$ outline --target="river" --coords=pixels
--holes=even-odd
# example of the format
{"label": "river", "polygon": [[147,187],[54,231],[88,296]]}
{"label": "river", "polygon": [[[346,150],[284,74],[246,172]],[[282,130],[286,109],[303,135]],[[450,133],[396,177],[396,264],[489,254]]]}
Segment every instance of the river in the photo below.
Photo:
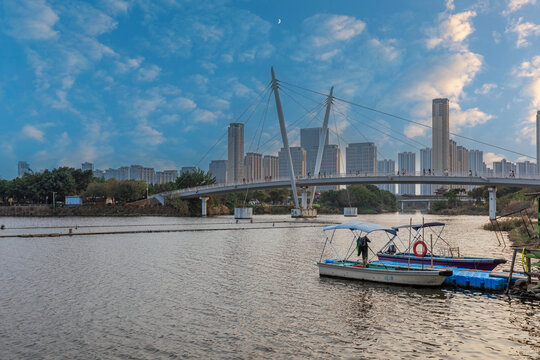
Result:
{"label": "river", "polygon": [[[322,246],[321,226],[299,228],[283,227],[288,216],[256,216],[253,223],[236,224],[231,217],[202,218],[0,218],[6,228],[0,235],[43,232],[92,231],[115,231],[155,229],[229,229],[233,230],[101,235],[42,238],[0,238],[0,359],[110,359],[238,358],[285,359],[303,358],[396,359],[420,358],[443,359],[540,359],[540,304],[508,297],[504,295],[452,289],[424,289],[376,284],[319,277],[316,265]],[[467,255],[492,256],[510,258],[510,250],[499,245],[493,233],[482,230],[486,217],[462,216],[426,216],[425,221],[441,221],[447,223],[445,238]],[[385,214],[360,216],[355,219],[388,225],[409,224],[410,215]],[[341,216],[319,216],[318,221],[347,221]],[[412,215],[414,222],[422,222],[421,214]],[[269,228],[237,230],[239,226]]]}

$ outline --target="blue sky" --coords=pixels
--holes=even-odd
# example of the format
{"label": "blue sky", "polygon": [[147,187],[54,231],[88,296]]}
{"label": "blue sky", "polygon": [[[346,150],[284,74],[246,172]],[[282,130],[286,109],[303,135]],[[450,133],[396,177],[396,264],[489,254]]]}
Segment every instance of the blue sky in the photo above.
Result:
{"label": "blue sky", "polygon": [[[451,130],[458,134],[506,147],[527,155],[535,156],[535,112],[540,109],[540,0],[474,1],[246,1],[104,0],[93,1],[5,0],[0,12],[0,178],[16,177],[17,160],[27,160],[35,170],[64,165],[78,167],[85,161],[94,162],[101,169],[137,164],[163,169],[197,165],[206,170],[210,159],[226,158],[226,137],[203,158],[208,149],[223,135],[229,122],[236,121],[247,107],[243,122],[252,114],[246,128],[245,150],[274,153],[280,144],[270,140],[279,133],[273,100],[266,109],[265,87],[270,79],[270,65],[275,67],[278,79],[324,93],[334,84],[336,96],[427,124],[431,117],[431,98],[448,97],[451,101]],[[397,151],[416,151],[423,144],[431,146],[430,131],[416,125],[340,104],[330,124],[341,136],[331,135],[331,143],[375,141],[381,157],[397,159]],[[323,98],[290,86],[282,96],[288,124],[300,118],[297,126],[317,126],[321,117],[303,116]],[[515,161],[521,156],[459,139],[457,144],[484,150],[487,163],[503,157]],[[299,144],[298,127],[290,126],[290,143]],[[386,133],[374,132],[373,125]]]}

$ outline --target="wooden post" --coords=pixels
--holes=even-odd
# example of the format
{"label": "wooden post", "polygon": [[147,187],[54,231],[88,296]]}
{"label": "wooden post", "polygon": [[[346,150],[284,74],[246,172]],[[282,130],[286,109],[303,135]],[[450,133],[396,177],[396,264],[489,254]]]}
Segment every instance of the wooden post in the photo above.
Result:
{"label": "wooden post", "polygon": [[514,250],[511,265],[510,271],[507,284],[506,294],[508,294],[510,287],[515,261],[517,250],[515,247]]}
{"label": "wooden post", "polygon": [[[531,284],[532,279],[531,276],[531,260],[528,256],[526,261],[527,265],[527,283],[530,284]],[[527,254],[529,253],[528,249],[524,252]]]}

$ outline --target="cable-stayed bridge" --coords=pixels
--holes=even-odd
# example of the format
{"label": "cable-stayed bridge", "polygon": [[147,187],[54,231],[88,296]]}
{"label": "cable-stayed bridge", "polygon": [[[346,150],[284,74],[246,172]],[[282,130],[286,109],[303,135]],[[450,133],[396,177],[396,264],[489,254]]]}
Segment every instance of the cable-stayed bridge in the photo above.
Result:
{"label": "cable-stayed bridge", "polygon": [[[266,108],[259,120],[255,134],[251,140],[250,147],[254,144],[257,137],[256,152],[260,151],[271,141],[277,142],[276,136],[267,140],[261,146],[261,140],[270,102],[273,94],[280,129],[281,141],[279,145],[286,151],[287,175],[280,172],[280,179],[250,181],[249,179],[226,184],[220,184],[177,190],[151,195],[162,203],[169,197],[200,198],[203,204],[203,216],[206,215],[206,201],[208,196],[241,191],[291,187],[295,206],[292,212],[293,217],[313,216],[317,213],[312,207],[317,187],[326,186],[361,184],[430,184],[446,186],[488,186],[490,191],[490,217],[495,217],[495,194],[497,186],[540,186],[540,176],[515,176],[513,171],[507,176],[476,176],[470,171],[468,176],[463,174],[464,170],[453,174],[447,169],[435,169],[427,175],[425,169],[422,173],[406,174],[342,174],[312,176],[311,174],[320,174],[324,149],[328,140],[326,135],[330,130],[339,142],[348,143],[337,127],[336,114],[346,120],[366,141],[370,141],[355,124],[360,124],[373,136],[373,131],[381,134],[385,137],[420,150],[417,146],[428,147],[419,141],[402,133],[384,122],[373,123],[373,119],[351,108],[355,107],[384,116],[407,122],[415,126],[432,129],[429,125],[333,96],[333,86],[328,95],[299,86],[277,80],[272,67],[271,72],[272,79],[258,96],[259,104],[266,102]],[[306,111],[302,116],[291,123],[290,127],[299,127],[299,122],[306,118],[311,118],[310,122],[315,119],[322,123],[314,169],[306,175],[294,169],[285,118],[281,102],[280,91],[284,92],[290,99]],[[293,98],[290,93],[295,93],[303,97],[309,98],[296,90],[302,90],[324,97],[323,101],[315,101],[316,106],[310,109]],[[458,134],[449,132],[452,136],[517,155],[533,159],[534,157],[495,144],[491,144]],[[225,138],[225,132],[201,159],[199,163]],[[368,121],[354,121],[350,114],[352,112]],[[332,114],[334,121],[334,130],[328,125]],[[255,109],[244,122],[245,125],[253,116]],[[317,118],[324,109],[324,119]],[[242,117],[253,104],[243,112]]]}

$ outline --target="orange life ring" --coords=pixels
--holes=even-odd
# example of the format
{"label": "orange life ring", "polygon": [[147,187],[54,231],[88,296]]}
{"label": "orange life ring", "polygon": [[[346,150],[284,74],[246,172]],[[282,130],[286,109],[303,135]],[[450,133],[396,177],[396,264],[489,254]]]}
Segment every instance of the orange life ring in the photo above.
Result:
{"label": "orange life ring", "polygon": [[[414,243],[413,251],[416,257],[425,257],[427,253],[428,249],[426,243],[421,240],[419,240]],[[422,245],[423,246],[423,250],[421,254],[419,253],[418,253],[417,249],[418,245]]]}

